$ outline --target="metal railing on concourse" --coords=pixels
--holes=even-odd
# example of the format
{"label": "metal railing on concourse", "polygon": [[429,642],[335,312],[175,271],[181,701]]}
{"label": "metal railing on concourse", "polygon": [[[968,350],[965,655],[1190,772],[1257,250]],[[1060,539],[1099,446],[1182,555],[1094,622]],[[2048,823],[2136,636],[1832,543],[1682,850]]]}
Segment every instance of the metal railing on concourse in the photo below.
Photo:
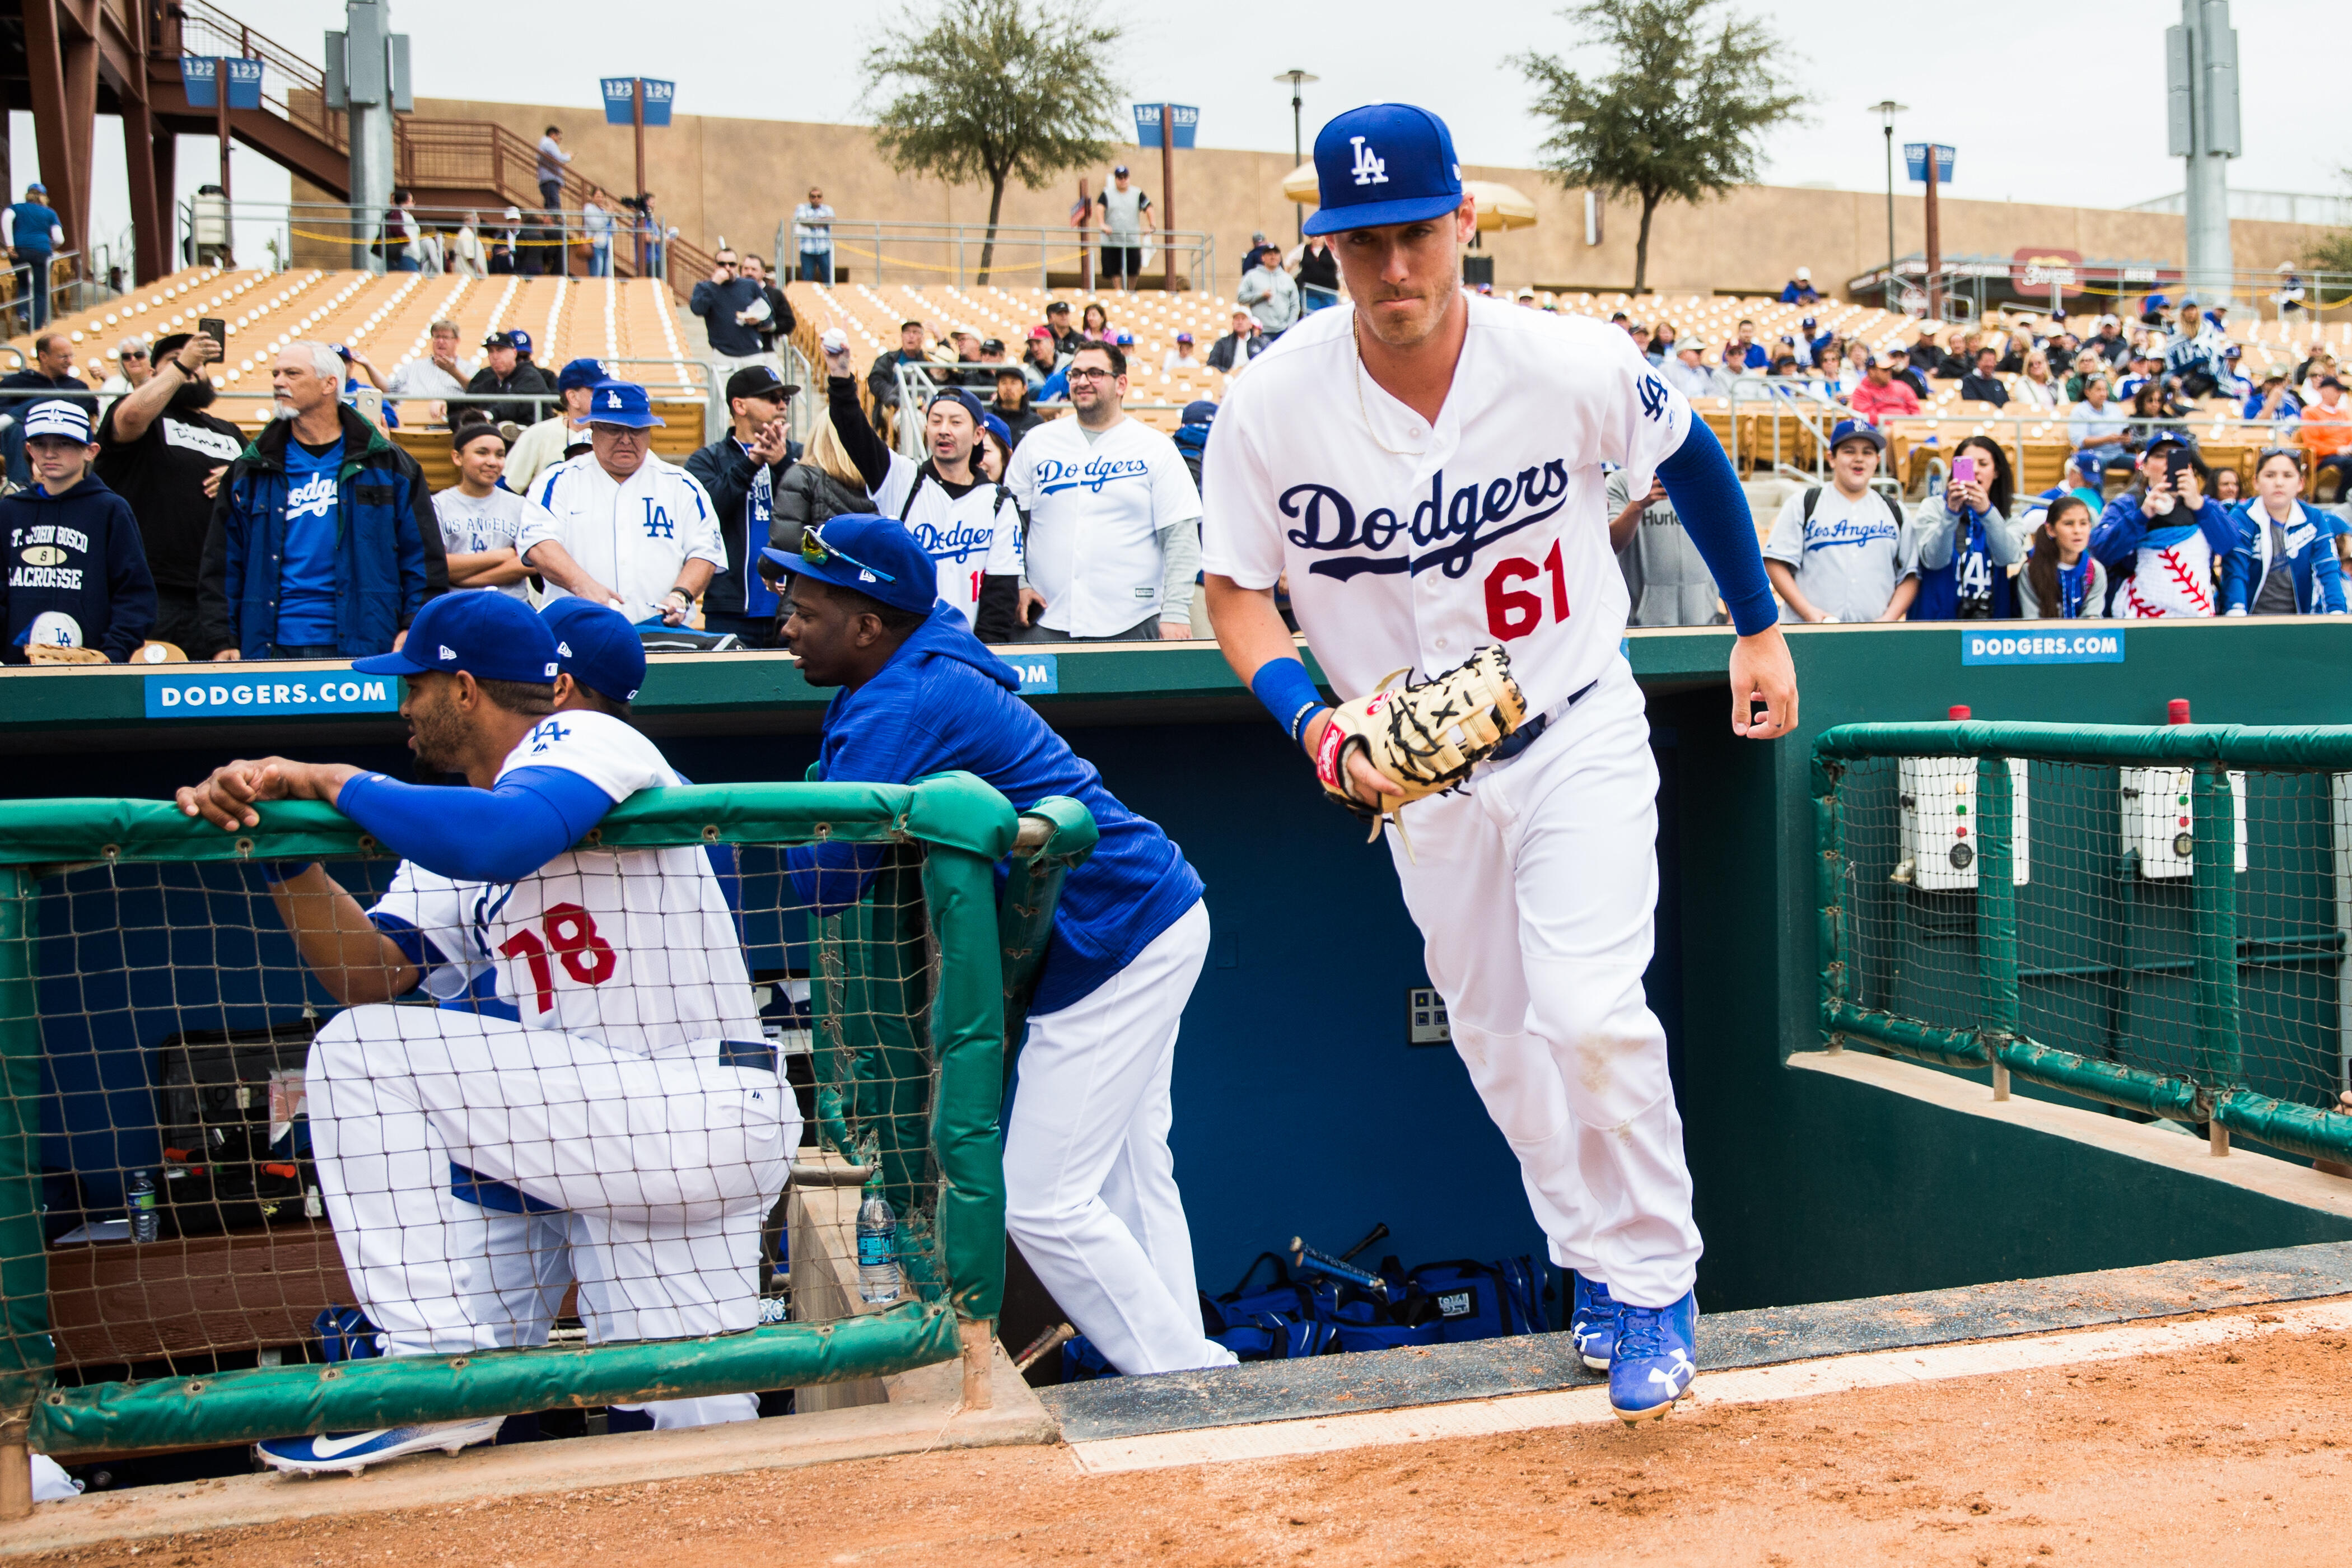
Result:
{"label": "metal railing on concourse", "polygon": [[[1098,228],[864,220],[836,218],[830,221],[835,283],[847,276],[872,285],[943,282],[1036,286],[1041,289],[1112,286],[1100,267],[1106,238]],[[1193,289],[1212,288],[1217,276],[1213,233],[1178,229],[1146,235],[1138,284],[1156,289],[1171,286]],[[788,217],[776,225],[773,258],[780,267],[798,260]]]}
{"label": "metal railing on concourse", "polygon": [[[2352,1160],[2352,1117],[2335,1109],[2352,1079],[2352,975],[2346,969],[2352,915],[2352,727],[2122,726],[1965,722],[1843,724],[1815,742],[1812,768],[1819,873],[1820,1026],[1831,1051],[1853,1043],[1943,1066],[1992,1070],[1995,1097],[2007,1098],[2010,1077],[2206,1131],[2218,1153],[2233,1132],[2305,1158]],[[1987,637],[2120,638],[2108,624],[2081,620],[2044,633],[2014,622]]]}

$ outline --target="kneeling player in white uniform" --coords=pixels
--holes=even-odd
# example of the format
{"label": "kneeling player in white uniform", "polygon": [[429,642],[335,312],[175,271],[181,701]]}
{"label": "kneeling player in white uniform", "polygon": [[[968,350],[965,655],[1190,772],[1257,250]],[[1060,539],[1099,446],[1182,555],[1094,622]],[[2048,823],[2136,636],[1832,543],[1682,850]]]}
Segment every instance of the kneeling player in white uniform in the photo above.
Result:
{"label": "kneeling player in white uniform", "polygon": [[[493,987],[470,1011],[371,1005],[351,1007],[319,1033],[305,1073],[323,1194],[355,1293],[396,1354],[466,1348],[469,1325],[447,1321],[448,1304],[509,1313],[475,1264],[476,1227],[451,1224],[443,1188],[475,1205],[562,1212],[591,1341],[687,1337],[751,1328],[757,1321],[759,1227],[782,1189],[799,1117],[753,1015],[748,973],[719,882],[699,847],[642,850],[572,849],[611,806],[639,790],[681,782],[648,741],[618,719],[593,710],[553,711],[556,640],[528,607],[500,595],[449,595],[427,604],[402,652],[361,662],[371,672],[408,677],[403,709],[422,762],[466,774],[471,788],[412,786],[353,768],[270,760],[231,763],[178,797],[184,810],[236,832],[257,824],[255,801],[323,799],[451,889],[415,902],[459,990],[487,965]],[[281,1469],[349,1469],[429,1448],[451,1449],[494,1436],[499,1419],[491,1418],[268,1441],[261,1455]],[[656,1426],[751,1417],[751,1395],[651,1406]],[[530,1342],[516,1330],[474,1321],[472,1343]],[[461,931],[452,935],[435,902],[455,902]]]}
{"label": "kneeling player in white uniform", "polygon": [[[1211,929],[1199,877],[1158,826],[1124,807],[1015,691],[1013,671],[975,639],[958,609],[934,600],[929,556],[917,541],[886,517],[848,514],[808,529],[796,553],[771,550],[767,557],[793,574],[792,610],[782,633],[811,685],[844,687],[826,710],[820,763],[826,782],[903,783],[948,769],[970,770],[1022,807],[1057,795],[1077,799],[1093,814],[1100,837],[1093,855],[1067,875],[1031,1012],[1004,1146],[1007,1232],[1069,1320],[1120,1371],[1137,1374],[1234,1363],[1234,1354],[1204,1336],[1189,1235],[1170,1149],[1172,1064],[1181,1016],[1205,959]],[[866,847],[822,845],[787,854],[800,896],[821,909],[854,903],[880,859]]]}
{"label": "kneeling player in white uniform", "polygon": [[1475,230],[1446,127],[1426,110],[1387,103],[1335,117],[1315,146],[1321,202],[1309,231],[1331,234],[1353,304],[1309,315],[1233,385],[1205,457],[1204,560],[1211,616],[1229,660],[1323,772],[1328,788],[1363,807],[1403,793],[1344,744],[1276,612],[1271,592],[1285,573],[1300,626],[1342,700],[1366,699],[1401,665],[1435,677],[1499,646],[1528,715],[1454,791],[1404,808],[1412,845],[1392,857],[1471,1080],[1514,1149],[1554,1262],[1577,1270],[1579,1350],[1611,1373],[1611,1403],[1627,1420],[1665,1414],[1694,1376],[1695,1270],[1700,1249],[1663,1032],[1642,990],[1653,944],[1656,778],[1641,692],[1619,651],[1629,600],[1608,542],[1602,463],[1622,466],[1639,494],[1657,473],[1717,582],[1740,635],[1729,662],[1736,731],[1772,739],[1794,726],[1796,688],[1742,490],[1706,427],[1613,328],[1507,307],[1462,290],[1457,249]]}

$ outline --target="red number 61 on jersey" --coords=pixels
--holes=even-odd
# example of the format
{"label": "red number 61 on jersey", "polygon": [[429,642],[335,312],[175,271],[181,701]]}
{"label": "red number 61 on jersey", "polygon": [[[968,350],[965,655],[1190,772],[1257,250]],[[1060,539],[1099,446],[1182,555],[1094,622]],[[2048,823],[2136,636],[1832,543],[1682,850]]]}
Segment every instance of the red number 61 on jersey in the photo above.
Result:
{"label": "red number 61 on jersey", "polygon": [[1521,556],[1499,559],[1485,580],[1485,595],[1490,632],[1504,642],[1525,636],[1542,624],[1546,604],[1538,594],[1515,585],[1548,574],[1550,584],[1550,611],[1555,621],[1564,622],[1571,615],[1565,580],[1561,542],[1556,541],[1541,566]]}

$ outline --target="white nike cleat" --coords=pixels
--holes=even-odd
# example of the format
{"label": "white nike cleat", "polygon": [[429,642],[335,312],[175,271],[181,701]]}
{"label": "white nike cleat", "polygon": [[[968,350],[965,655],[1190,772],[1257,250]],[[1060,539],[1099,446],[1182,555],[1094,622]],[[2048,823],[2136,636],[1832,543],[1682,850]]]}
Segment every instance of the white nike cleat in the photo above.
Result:
{"label": "white nike cleat", "polygon": [[361,1473],[366,1467],[435,1449],[453,1455],[467,1447],[495,1439],[504,1417],[492,1417],[271,1439],[256,1445],[257,1457],[278,1470],[298,1473]]}

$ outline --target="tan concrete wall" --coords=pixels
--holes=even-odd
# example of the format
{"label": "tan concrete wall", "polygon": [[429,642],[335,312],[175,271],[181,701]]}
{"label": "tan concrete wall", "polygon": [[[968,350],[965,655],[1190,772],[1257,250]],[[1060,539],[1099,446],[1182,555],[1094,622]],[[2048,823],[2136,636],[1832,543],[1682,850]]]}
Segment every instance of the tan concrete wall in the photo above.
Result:
{"label": "tan concrete wall", "polygon": [[[864,126],[677,115],[671,127],[646,132],[646,184],[658,196],[657,209],[695,244],[730,243],[763,253],[813,182],[844,218],[982,224],[987,219],[987,189],[899,176],[887,165]],[[1648,284],[1665,292],[1775,291],[1800,264],[1811,267],[1816,283],[1829,292],[1885,258],[1885,205],[1883,195],[1755,185],[1703,206],[1665,205],[1654,218]],[[1499,285],[1623,289],[1633,279],[1639,209],[1620,202],[1605,209],[1601,245],[1584,245],[1582,191],[1562,189],[1537,170],[1468,166],[1465,176],[1512,184],[1538,207],[1535,228],[1485,237]],[[2185,253],[2182,217],[2111,210],[1948,199],[1939,204],[1944,253],[2008,254],[2027,246],[2074,250],[2086,257],[2179,262]],[[1177,226],[1214,233],[1219,293],[1238,280],[1241,254],[1254,230],[1289,245],[1295,226],[1279,184],[1293,165],[1286,154],[1203,148],[1177,153]],[[633,129],[604,124],[601,110],[450,100],[419,100],[419,115],[499,121],[534,143],[547,123],[562,124],[578,172],[624,195],[634,178]],[[2242,269],[2272,268],[2299,252],[2319,230],[2303,226],[2242,221],[2232,225],[2236,263]],[[1076,195],[1076,175],[1043,190],[1008,189],[1001,222],[1064,228]],[[1895,239],[1898,254],[1922,247],[1921,199],[1897,195]],[[838,259],[859,280],[871,280],[870,244],[845,224]],[[1126,161],[1160,205],[1160,153],[1125,146],[1110,161]],[[1034,273],[1034,251],[1008,253],[1008,282]],[[891,282],[942,274],[897,268],[894,249]],[[1108,163],[1089,174],[1095,190],[1108,179]]]}

